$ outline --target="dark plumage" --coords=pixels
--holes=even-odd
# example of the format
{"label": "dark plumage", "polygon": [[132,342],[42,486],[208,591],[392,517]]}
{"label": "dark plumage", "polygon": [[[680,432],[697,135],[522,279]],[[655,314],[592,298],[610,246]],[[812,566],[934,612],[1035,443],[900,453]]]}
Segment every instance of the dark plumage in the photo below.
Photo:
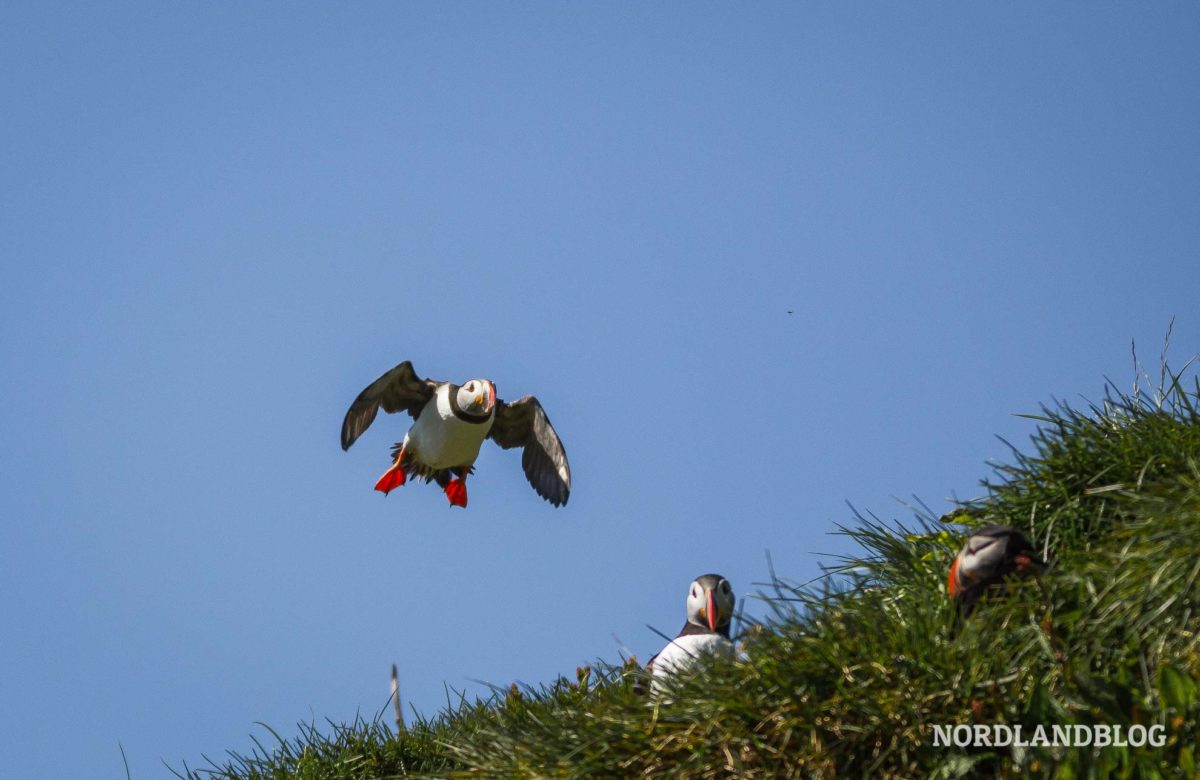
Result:
{"label": "dark plumage", "polygon": [[529,482],[538,494],[556,506],[565,505],[569,497],[570,485],[570,472],[564,449],[542,406],[534,396],[527,395],[510,404],[498,400],[494,421],[487,436],[504,449],[523,448],[522,466]]}
{"label": "dark plumage", "polygon": [[417,377],[410,361],[404,361],[367,386],[356,398],[347,412],[342,425],[341,444],[343,450],[347,450],[373,422],[381,405],[386,413],[408,412],[415,421],[424,407],[433,396],[440,383]]}

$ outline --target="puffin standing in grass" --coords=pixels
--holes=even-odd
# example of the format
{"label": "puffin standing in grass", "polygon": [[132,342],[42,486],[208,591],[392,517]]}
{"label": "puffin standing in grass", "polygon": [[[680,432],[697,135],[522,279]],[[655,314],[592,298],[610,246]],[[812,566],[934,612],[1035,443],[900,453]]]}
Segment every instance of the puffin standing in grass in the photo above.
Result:
{"label": "puffin standing in grass", "polygon": [[700,656],[713,654],[732,659],[736,649],[730,638],[730,626],[735,604],[735,596],[728,581],[719,574],[704,574],[691,583],[686,601],[687,619],[679,634],[648,662],[646,670],[651,676],[651,693],[657,695],[661,690],[664,681],[687,668]]}
{"label": "puffin standing in grass", "polygon": [[948,579],[948,595],[960,606],[964,613],[969,613],[981,597],[991,589],[1001,587],[1008,576],[1027,576],[1040,570],[1043,565],[1030,541],[1017,530],[1005,525],[989,525],[973,532],[951,566]]}
{"label": "puffin standing in grass", "polygon": [[523,447],[522,467],[530,484],[539,495],[557,507],[567,504],[572,478],[563,446],[538,400],[531,394],[509,404],[497,398],[495,382],[477,378],[460,385],[417,377],[410,361],[404,361],[367,386],[351,404],[342,424],[341,445],[346,451],[371,424],[380,408],[389,413],[408,412],[415,420],[403,440],[392,447],[393,463],[374,486],[385,495],[412,476],[439,483],[453,506],[467,506],[466,478],[471,472],[485,438],[490,438],[504,449]]}

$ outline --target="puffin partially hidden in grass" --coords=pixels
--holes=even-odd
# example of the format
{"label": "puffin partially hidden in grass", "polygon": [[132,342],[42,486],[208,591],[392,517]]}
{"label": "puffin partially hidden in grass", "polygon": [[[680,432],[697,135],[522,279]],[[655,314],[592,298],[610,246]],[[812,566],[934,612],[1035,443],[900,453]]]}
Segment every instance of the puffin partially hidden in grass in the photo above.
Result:
{"label": "puffin partially hidden in grass", "polygon": [[418,378],[410,361],[404,361],[367,386],[351,405],[343,421],[340,443],[346,451],[373,422],[380,407],[387,413],[408,412],[415,420],[403,440],[392,447],[393,464],[379,479],[374,488],[386,494],[405,483],[410,475],[439,483],[453,506],[467,506],[466,478],[471,472],[485,438],[490,438],[504,449],[523,447],[522,465],[527,479],[537,493],[556,507],[567,504],[572,478],[563,446],[538,400],[530,394],[509,404],[497,398],[495,383],[485,379],[472,379],[461,385]]}
{"label": "puffin partially hidden in grass", "polygon": [[736,599],[729,582],[719,574],[706,574],[697,578],[690,585],[686,603],[687,619],[678,636],[648,661],[646,669],[651,676],[651,693],[657,695],[661,690],[664,681],[690,666],[699,656],[713,654],[731,658],[735,655],[734,645],[730,638],[730,626]]}
{"label": "puffin partially hidden in grass", "polygon": [[948,579],[948,594],[962,609],[964,613],[969,613],[981,597],[992,589],[999,589],[1008,576],[1026,576],[1037,573],[1044,565],[1037,555],[1033,546],[1022,533],[1006,525],[989,525],[973,532],[951,566]]}

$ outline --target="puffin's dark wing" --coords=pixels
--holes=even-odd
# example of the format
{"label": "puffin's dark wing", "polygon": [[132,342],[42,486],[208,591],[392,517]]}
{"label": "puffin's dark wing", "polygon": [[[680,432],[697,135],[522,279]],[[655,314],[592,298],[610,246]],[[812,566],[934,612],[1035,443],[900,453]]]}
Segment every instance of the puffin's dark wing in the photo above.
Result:
{"label": "puffin's dark wing", "polygon": [[344,450],[348,449],[375,419],[378,409],[382,406],[385,412],[392,413],[406,411],[415,419],[436,390],[438,383],[431,380],[418,378],[410,361],[404,361],[380,377],[364,389],[351,405],[344,419],[341,434],[341,445]]}
{"label": "puffin's dark wing", "polygon": [[532,396],[526,396],[512,403],[497,401],[493,424],[488,435],[503,448],[524,447],[522,466],[529,482],[538,494],[556,506],[566,505],[569,496],[571,480],[569,465],[562,444],[538,400]]}

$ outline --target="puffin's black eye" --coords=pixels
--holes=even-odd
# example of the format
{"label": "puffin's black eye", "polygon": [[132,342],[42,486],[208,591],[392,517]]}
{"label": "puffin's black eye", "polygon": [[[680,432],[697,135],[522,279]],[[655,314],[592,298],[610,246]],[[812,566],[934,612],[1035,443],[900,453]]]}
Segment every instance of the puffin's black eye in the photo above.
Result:
{"label": "puffin's black eye", "polygon": [[731,589],[729,584],[727,581],[723,581],[721,587],[723,592],[728,593]]}

